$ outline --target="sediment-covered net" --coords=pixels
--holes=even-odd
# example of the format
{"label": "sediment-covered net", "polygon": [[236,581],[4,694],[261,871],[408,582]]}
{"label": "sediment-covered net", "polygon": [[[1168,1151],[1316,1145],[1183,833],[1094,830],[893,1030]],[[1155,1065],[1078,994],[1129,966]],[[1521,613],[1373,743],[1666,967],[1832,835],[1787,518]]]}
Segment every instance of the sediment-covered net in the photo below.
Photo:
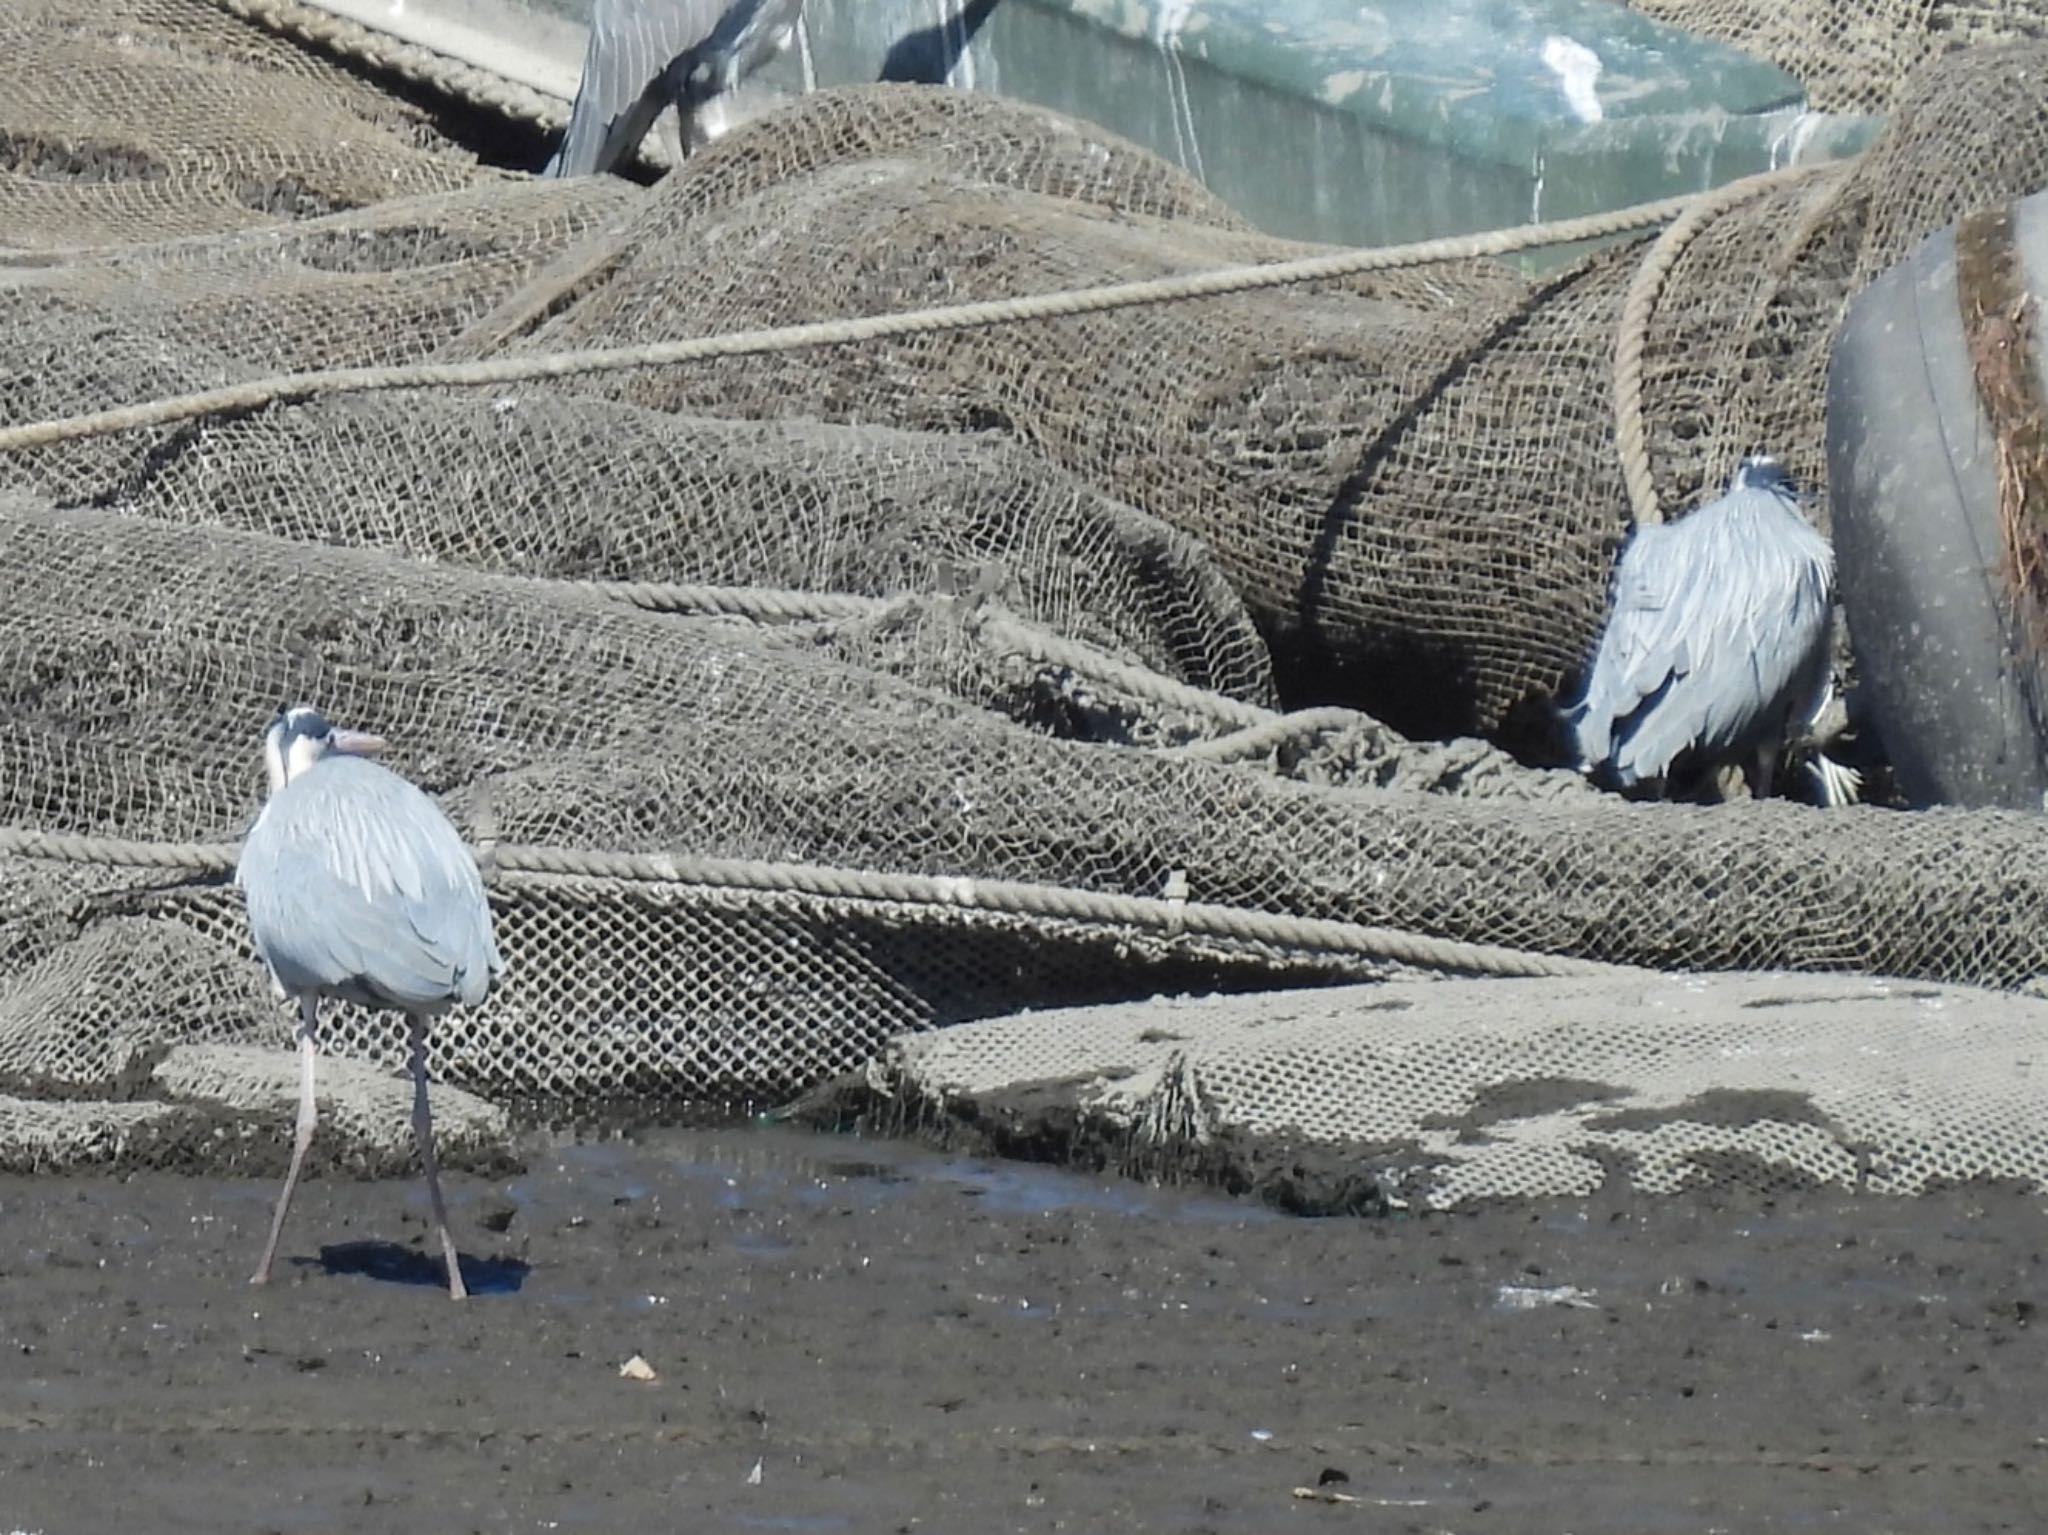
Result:
{"label": "sediment-covered net", "polygon": [[1621,973],[1572,979],[1463,981],[1329,988],[1282,997],[1208,996],[998,1019],[898,1040],[863,1078],[805,1104],[806,1115],[834,1124],[849,1115],[973,1147],[1151,1175],[1196,1175],[1306,1213],[1369,1212],[1497,1199],[1740,1188],[1769,1195],[1813,1186],[1909,1195],[1976,1181],[2042,1184],[2048,1177],[2032,1063],[2048,1020],[2048,1003],[2029,997],[1876,978],[1724,974],[1682,977]]}
{"label": "sediment-covered net", "polygon": [[[1274,704],[1339,699],[1406,728],[1524,746],[1592,642],[1628,500],[1614,438],[1617,346],[1634,330],[1641,461],[1659,500],[1678,506],[1747,448],[1771,446],[1817,483],[1827,340],[1849,294],[1959,212],[2048,182],[2048,128],[2033,111],[2048,49],[2016,44],[1940,58],[1902,87],[1892,122],[1865,158],[1761,185],[1674,237],[1642,236],[1538,280],[1477,256],[1298,286],[676,365],[240,400],[227,410],[0,452],[0,875],[0,1088],[77,1101],[272,1103],[258,1072],[238,1101],[233,1044],[285,1038],[222,870],[261,797],[257,736],[279,701],[304,699],[399,742],[398,763],[486,845],[509,981],[484,1009],[436,1028],[433,1068],[459,1090],[546,1103],[777,1097],[868,1060],[891,1035],[1028,1007],[1408,974],[1571,973],[1589,966],[1846,969],[2015,988],[2048,971],[2048,893],[2031,816],[1627,806],[1474,741],[1418,745],[1363,712],[1283,720]],[[507,360],[1197,272],[1308,253],[1250,229],[1186,176],[1088,126],[985,96],[882,86],[821,93],[732,134],[651,190],[608,179],[545,183],[488,168],[417,106],[199,0],[134,0],[113,20],[34,2],[0,16],[0,417],[11,426],[307,369]],[[106,1161],[108,1142],[35,1123],[0,1161]],[[329,1033],[338,1053],[396,1064],[396,1029],[341,1009]]]}

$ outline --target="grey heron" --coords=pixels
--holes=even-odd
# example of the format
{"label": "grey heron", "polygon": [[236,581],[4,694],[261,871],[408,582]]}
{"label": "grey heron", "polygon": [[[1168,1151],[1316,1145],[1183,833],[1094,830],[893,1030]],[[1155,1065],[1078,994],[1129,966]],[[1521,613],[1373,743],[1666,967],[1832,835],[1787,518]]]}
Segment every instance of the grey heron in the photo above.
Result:
{"label": "grey heron", "polygon": [[[1584,770],[1608,776],[1623,789],[1665,785],[1678,769],[1753,768],[1752,792],[1767,798],[1778,754],[1789,746],[1811,746],[1812,732],[1831,701],[1832,550],[1826,539],[1801,516],[1791,478],[1774,459],[1746,458],[1721,498],[1672,523],[1636,527],[1617,564],[1612,607],[1580,704],[1571,713]],[[1809,765],[1829,805],[1854,798],[1855,773],[1816,752]]]}
{"label": "grey heron", "polygon": [[282,708],[264,736],[270,796],[243,844],[235,877],[244,894],[255,948],[282,994],[297,1001],[301,1089],[294,1150],[253,1284],[267,1281],[294,1188],[315,1131],[318,1003],[324,996],[406,1014],[414,1096],[413,1121],[452,1298],[467,1295],[440,1188],[425,1067],[428,1020],[454,1004],[480,1004],[503,969],[478,868],[458,832],[428,796],[404,778],[368,758],[386,747],[381,737],[335,727],[309,706]]}
{"label": "grey heron", "polygon": [[541,174],[552,177],[598,174],[611,170],[635,150],[668,104],[677,107],[686,152],[694,151],[713,136],[705,120],[707,109],[791,41],[801,21],[802,0],[596,0],[581,77],[561,146]]}
{"label": "grey heron", "polygon": [[936,24],[904,34],[887,51],[878,79],[883,82],[943,85],[954,83],[954,73],[970,46],[1001,0],[968,0],[965,5]]}

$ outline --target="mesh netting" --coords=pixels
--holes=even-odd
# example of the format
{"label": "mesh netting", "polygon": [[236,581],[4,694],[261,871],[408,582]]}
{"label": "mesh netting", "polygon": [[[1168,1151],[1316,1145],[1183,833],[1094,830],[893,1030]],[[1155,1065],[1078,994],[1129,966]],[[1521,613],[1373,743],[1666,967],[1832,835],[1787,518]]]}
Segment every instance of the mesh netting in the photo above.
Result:
{"label": "mesh netting", "polygon": [[1776,5],[1760,0],[1626,0],[1632,8],[1661,21],[1729,43],[1775,63],[1800,80],[1815,112],[1887,112],[1898,103],[1901,83],[1924,63],[1966,47],[2022,39],[2048,39],[2048,8],[2038,0],[1806,0]]}
{"label": "mesh netting", "polygon": [[[300,399],[0,454],[0,828],[159,846],[6,842],[0,862],[0,1089],[169,1101],[161,1053],[285,1039],[221,861],[260,803],[257,735],[282,699],[391,736],[399,765],[504,856],[492,887],[509,982],[481,1012],[441,1020],[431,1050],[438,1077],[492,1097],[576,1102],[779,1095],[866,1061],[891,1035],[1030,1006],[1459,970],[1538,974],[1586,961],[1672,968],[1838,968],[2012,987],[2048,971],[2048,889],[2029,816],[1624,805],[1474,741],[1417,746],[1388,725],[1522,745],[1592,643],[1626,503],[1613,437],[1616,340],[1646,260],[1666,272],[1643,335],[1643,420],[1659,499],[1677,507],[1755,446],[1819,483],[1827,341],[1848,295],[1956,213],[2048,181],[2048,123],[2034,107],[2048,48],[2018,44],[1940,58],[1902,88],[1887,132],[1862,160],[1771,182],[1674,241],[1615,245],[1537,281],[1477,258],[1283,289],[670,367]],[[0,413],[12,424],[314,367],[533,356],[1175,274],[1305,253],[1251,229],[1178,171],[1096,130],[1011,101],[891,86],[824,92],[731,134],[650,191],[603,178],[543,183],[482,168],[418,110],[197,0],[132,0],[117,22],[32,4],[0,20],[0,147],[0,203],[18,251],[0,271]],[[341,1009],[332,1045],[377,1066],[400,1060],[397,1026]],[[1341,701],[1376,713],[1283,720],[1275,699]],[[305,197],[244,197],[261,175]],[[149,110],[180,92],[207,112]]]}
{"label": "mesh netting", "polygon": [[[1627,506],[1611,441],[1613,360],[1625,300],[1646,252],[1639,241],[1532,284],[1489,262],[1448,263],[1329,284],[898,340],[882,348],[821,349],[592,377],[579,390],[668,412],[906,424],[958,434],[1000,428],[1046,458],[1202,539],[1291,665],[1292,694],[1341,695],[1414,732],[1492,731],[1574,672],[1602,621],[1607,567]],[[1250,234],[1159,163],[1008,102],[960,94],[875,90],[816,96],[696,160],[608,238],[602,281],[567,288],[547,321],[504,343],[510,353],[637,343],[1179,273],[1300,254],[1302,247]],[[2037,110],[2042,48],[1968,52],[1929,68],[1866,157],[1770,187],[1707,223],[1678,256],[1648,323],[1643,391],[1655,484],[1663,503],[1681,508],[1746,451],[1770,447],[1809,485],[1822,484],[1824,371],[1834,324],[1849,294],[1964,210],[2031,192],[2048,176],[2048,121]]]}
{"label": "mesh netting", "polygon": [[[481,817],[503,842],[823,864],[842,869],[1020,880],[1074,892],[1165,894],[1177,884],[1205,904],[1412,929],[1459,940],[1646,964],[1725,967],[1771,962],[2016,983],[2048,969],[2048,879],[2027,856],[2039,826],[2024,815],[1860,812],[1826,819],[1801,806],[1643,807],[1596,796],[1453,795],[1323,788],[1175,755],[1055,739],[918,684],[833,660],[803,634],[637,610],[599,596],[348,549],[309,553],[279,539],[15,501],[0,507],[6,549],[39,575],[0,614],[0,817],[12,825],[163,840],[232,838],[260,802],[248,727],[276,697],[342,697],[411,748],[403,764],[472,831]],[[819,911],[736,910],[686,889],[543,879],[501,892],[500,924],[513,979],[491,1006],[436,1030],[436,1066],[453,1081],[495,1092],[584,1093],[787,1087],[857,1062],[887,1033],[1077,991],[1246,983],[1277,960],[1166,943],[1162,974],[1111,930],[1082,945],[1056,924],[982,924],[905,912],[894,951]],[[7,944],[23,976],[3,1005],[43,1052],[27,1074],[76,1083],[109,1074],[108,1024],[132,1009],[106,967],[125,968],[154,1016],[230,1038],[266,1009],[228,892],[174,888],[52,916],[48,901],[21,902]],[[143,916],[195,928],[144,951],[117,923],[140,900]],[[366,1022],[359,1042],[392,1058],[396,1035]]]}
{"label": "mesh netting", "polygon": [[1626,975],[1568,980],[1460,982],[1337,989],[1282,998],[1185,998],[1002,1019],[897,1042],[851,1096],[869,1121],[1010,1149],[1155,1173],[1189,1169],[1311,1209],[1412,1204],[1442,1208],[1479,1200],[1742,1186],[1765,1194],[1819,1186],[1906,1195],[1978,1180],[2048,1182],[2032,1063],[2048,1020],[2048,1003],[2028,997],[1873,979],[1738,975],[1682,978]]}
{"label": "mesh netting", "polygon": [[42,250],[273,228],[278,220],[370,205],[388,198],[524,180],[452,149],[424,109],[403,102],[347,69],[201,3],[78,5],[68,0],[11,0],[0,20],[5,87],[0,106],[0,247]]}

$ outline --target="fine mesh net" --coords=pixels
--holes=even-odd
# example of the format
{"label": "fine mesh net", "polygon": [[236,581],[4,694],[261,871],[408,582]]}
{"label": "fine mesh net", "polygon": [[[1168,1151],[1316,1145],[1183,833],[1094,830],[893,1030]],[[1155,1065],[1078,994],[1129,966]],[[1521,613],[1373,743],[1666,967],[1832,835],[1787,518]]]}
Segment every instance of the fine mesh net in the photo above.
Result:
{"label": "fine mesh net", "polygon": [[[0,829],[0,1087],[15,1123],[94,1097],[269,1116],[272,1085],[237,1047],[287,1039],[222,868],[262,796],[257,737],[279,701],[304,699],[398,742],[397,763],[485,845],[508,982],[481,1011],[440,1020],[431,1063],[457,1089],[546,1106],[779,1097],[871,1059],[892,1036],[1031,1007],[1452,972],[1539,975],[1600,962],[1667,969],[1835,969],[2015,988],[2048,971],[2048,890],[2032,816],[1624,804],[1474,740],[1418,745],[1395,732],[1485,736],[1525,752],[1596,635],[1626,503],[1612,432],[1616,335],[1645,260],[1672,258],[1645,335],[1642,408],[1659,500],[1681,507],[1743,451],[1768,446],[1818,486],[1827,345],[1845,299],[1957,213],[2048,182],[2048,124],[2034,108],[2048,46],[1926,47],[1870,152],[1731,201],[1676,250],[1637,238],[1537,280],[1475,258],[1332,282],[872,342],[468,387],[320,394],[0,454]],[[417,107],[199,0],[134,0],[89,22],[34,4],[0,20],[0,202],[13,251],[0,271],[0,417],[12,425],[312,368],[526,357],[1179,274],[1306,253],[1250,228],[1185,175],[1097,130],[1012,101],[890,86],[822,92],[732,133],[651,190],[605,178],[543,183],[482,166]],[[396,1023],[335,1009],[329,1048],[381,1068],[401,1060]],[[106,1159],[104,1135],[45,1129],[17,1163]],[[1280,718],[1276,700],[1367,708]],[[165,1061],[227,1050],[172,1081]]]}
{"label": "fine mesh net", "polygon": [[[1301,1208],[1449,1207],[1475,1200],[1740,1187],[1766,1193],[1811,1186],[1908,1195],[1972,1181],[2048,1181],[2032,1067],[2048,1008],[2035,998],[1876,979],[1738,975],[1681,978],[1619,975],[1580,979],[1463,981],[1332,989],[1288,996],[1186,998],[1002,1019],[898,1041],[867,1075],[861,1107],[882,1122],[1149,1172],[1192,1166],[1232,1185],[1263,1190]],[[1346,1156],[1317,1166],[1317,1143],[1344,1145]]]}

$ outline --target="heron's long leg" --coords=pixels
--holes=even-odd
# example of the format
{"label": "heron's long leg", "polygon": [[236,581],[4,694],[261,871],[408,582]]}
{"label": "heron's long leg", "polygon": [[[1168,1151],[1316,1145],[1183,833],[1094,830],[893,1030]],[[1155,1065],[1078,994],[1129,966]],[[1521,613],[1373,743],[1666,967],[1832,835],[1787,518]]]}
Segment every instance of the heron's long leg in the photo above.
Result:
{"label": "heron's long leg", "polygon": [[[803,94],[810,94],[818,89],[816,72],[806,23],[800,11],[794,26],[791,30],[799,50],[802,90]],[[789,45],[787,35],[779,47],[786,49]]]}
{"label": "heron's long leg", "polygon": [[434,1147],[426,1063],[427,1020],[409,1014],[409,1057],[414,1086],[413,1127],[423,1162],[434,1220],[445,1259],[451,1299],[465,1299],[467,1293],[461,1273],[457,1251],[449,1229]]}
{"label": "heron's long leg", "polygon": [[1775,745],[1767,744],[1757,748],[1756,771],[1756,786],[1752,798],[1760,802],[1770,798],[1776,763],[1777,751]]}
{"label": "heron's long leg", "polygon": [[250,1283],[267,1283],[291,1198],[316,1129],[317,995],[309,994],[300,998],[299,1046],[301,1061],[301,1090],[294,1147],[285,1182],[276,1205],[267,1243]]}

